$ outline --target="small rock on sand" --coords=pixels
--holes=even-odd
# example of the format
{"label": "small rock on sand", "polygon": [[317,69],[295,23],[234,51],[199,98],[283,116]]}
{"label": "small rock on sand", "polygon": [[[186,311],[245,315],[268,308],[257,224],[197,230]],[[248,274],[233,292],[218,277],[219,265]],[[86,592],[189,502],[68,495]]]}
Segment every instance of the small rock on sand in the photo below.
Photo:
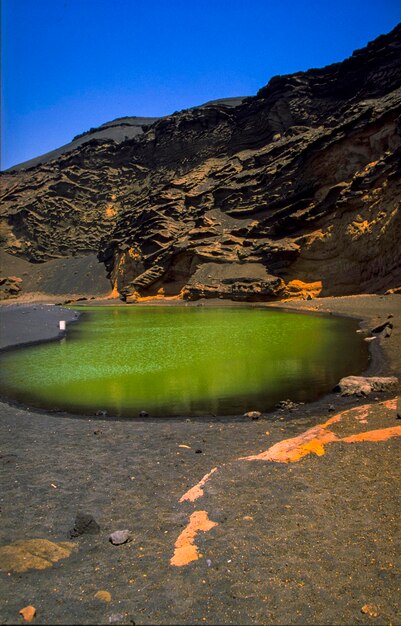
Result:
{"label": "small rock on sand", "polygon": [[114,545],[120,545],[126,543],[132,539],[130,531],[127,529],[123,530],[118,530],[112,533],[109,537],[109,541]]}
{"label": "small rock on sand", "polygon": [[364,604],[366,605],[362,606],[361,611],[363,614],[367,614],[370,617],[374,618],[379,616],[379,611],[377,606],[373,604]]}
{"label": "small rock on sand", "polygon": [[28,605],[19,611],[19,614],[23,616],[24,621],[31,622],[35,616],[36,614],[36,608],[30,605]]}
{"label": "small rock on sand", "polygon": [[112,599],[110,592],[103,590],[99,590],[101,591],[96,592],[94,597],[99,600],[107,603],[111,601]]}
{"label": "small rock on sand", "polygon": [[260,416],[261,418],[262,413],[258,411],[251,411],[244,414],[244,417],[247,417],[252,419],[255,420],[259,419]]}

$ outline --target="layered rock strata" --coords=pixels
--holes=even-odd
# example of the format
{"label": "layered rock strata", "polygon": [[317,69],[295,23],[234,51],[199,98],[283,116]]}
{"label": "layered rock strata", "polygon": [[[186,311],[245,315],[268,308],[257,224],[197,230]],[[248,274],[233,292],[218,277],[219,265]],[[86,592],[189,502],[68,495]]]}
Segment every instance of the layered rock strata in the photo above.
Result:
{"label": "layered rock strata", "polygon": [[130,302],[146,296],[177,296],[188,299],[216,297],[238,300],[262,300],[396,290],[401,284],[401,24],[387,35],[381,36],[343,62],[319,69],[274,78],[253,97],[218,101],[158,119],[122,118],[89,132],[62,149],[2,174],[2,235],[5,251],[36,263],[66,257],[95,254],[106,267],[114,294]]}

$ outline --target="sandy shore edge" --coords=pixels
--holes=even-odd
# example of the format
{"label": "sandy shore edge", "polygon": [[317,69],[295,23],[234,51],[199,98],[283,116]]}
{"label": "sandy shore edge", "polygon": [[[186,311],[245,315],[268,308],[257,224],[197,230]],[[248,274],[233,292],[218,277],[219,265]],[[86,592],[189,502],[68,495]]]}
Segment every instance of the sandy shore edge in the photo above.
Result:
{"label": "sandy shore edge", "polygon": [[60,339],[65,335],[65,331],[60,330],[59,322],[64,320],[67,324],[78,320],[79,316],[79,312],[74,310],[61,307],[46,303],[35,303],[25,304],[15,303],[0,306],[0,350],[7,350],[19,346],[24,346],[56,339]]}
{"label": "sandy shore edge", "polygon": [[[77,308],[69,308],[55,303],[35,302],[8,302],[0,306],[0,352],[6,351],[48,341],[60,340],[68,331],[68,325],[79,320],[81,313],[79,305],[87,307],[108,306],[187,306],[194,307],[249,306],[301,312],[312,315],[336,315],[359,320],[361,329],[368,335],[371,328],[384,321],[390,316],[394,327],[391,338],[383,339],[379,338],[369,343],[370,361],[367,370],[358,374],[363,375],[387,376],[394,375],[401,378],[401,357],[399,347],[401,343],[401,295],[361,295],[323,298],[310,301],[298,300],[266,303],[260,302],[253,303],[224,301],[217,299],[185,303],[175,300],[167,300],[126,305],[119,300],[111,300],[97,299],[92,301],[75,303]],[[330,393],[325,399],[336,405],[341,404],[338,394]],[[60,330],[59,324],[62,319],[67,323],[67,331]],[[34,409],[42,414],[47,412],[43,409]],[[316,405],[321,399],[309,404]],[[62,415],[70,415],[64,411]],[[71,417],[78,416],[71,413]]]}

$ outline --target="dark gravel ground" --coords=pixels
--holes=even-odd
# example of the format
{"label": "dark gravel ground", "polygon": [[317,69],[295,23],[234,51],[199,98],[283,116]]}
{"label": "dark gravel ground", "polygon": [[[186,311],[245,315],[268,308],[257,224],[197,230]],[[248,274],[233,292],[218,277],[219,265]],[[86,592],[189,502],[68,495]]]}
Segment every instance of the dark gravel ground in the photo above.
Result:
{"label": "dark gravel ground", "polygon": [[[277,442],[298,435],[347,408],[370,403],[367,426],[353,420],[336,425],[335,432],[340,437],[360,429],[367,430],[400,426],[396,410],[386,410],[382,402],[396,395],[374,394],[369,400],[343,399],[333,394],[291,412],[281,409],[256,421],[243,418],[117,421],[51,416],[1,404],[1,510],[0,547],[22,539],[43,538],[53,542],[67,541],[77,512],[91,513],[100,525],[100,533],[73,538],[77,551],[45,570],[0,571],[1,598],[0,623],[9,624],[23,623],[18,610],[30,604],[37,607],[36,624],[398,624],[400,620],[399,499],[399,438],[351,444],[337,442],[327,445],[325,455],[310,454],[297,463],[253,462],[238,461],[239,457],[262,452]],[[368,326],[393,315],[394,333],[382,342],[382,359],[377,348],[372,373],[401,374],[401,296],[362,296],[321,300],[300,304],[366,318]],[[193,511],[207,511],[209,519],[219,524],[195,538],[203,558],[179,568],[170,565],[175,543]],[[218,470],[204,487],[205,495],[194,502],[178,502],[181,496],[215,466]],[[119,529],[130,529],[134,540],[118,547],[107,541],[110,533]],[[111,593],[111,602],[104,602],[94,597],[100,589]],[[367,604],[371,614],[360,611]],[[12,325],[18,331],[17,314]]]}

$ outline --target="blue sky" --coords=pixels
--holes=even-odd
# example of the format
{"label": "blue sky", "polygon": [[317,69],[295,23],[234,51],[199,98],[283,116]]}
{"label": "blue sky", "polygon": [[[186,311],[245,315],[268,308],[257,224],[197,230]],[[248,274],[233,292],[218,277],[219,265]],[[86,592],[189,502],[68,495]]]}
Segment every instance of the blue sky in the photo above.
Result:
{"label": "blue sky", "polygon": [[123,115],[164,115],[220,97],[252,95],[273,76],[321,66],[341,60],[379,35],[390,31],[401,19],[401,0],[164,0],[2,0],[2,169],[39,155],[69,142],[74,135]]}

